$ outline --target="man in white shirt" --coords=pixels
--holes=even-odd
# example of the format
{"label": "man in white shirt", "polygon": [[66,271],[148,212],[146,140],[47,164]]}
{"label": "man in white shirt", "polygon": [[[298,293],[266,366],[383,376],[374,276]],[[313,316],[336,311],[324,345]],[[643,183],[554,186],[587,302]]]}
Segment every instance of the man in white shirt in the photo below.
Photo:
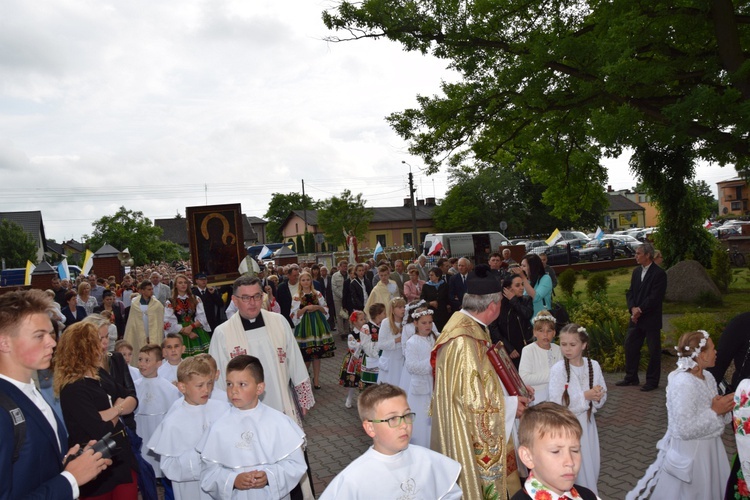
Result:
{"label": "man in white shirt", "polygon": [[[79,451],[79,444],[71,448],[66,453],[68,436],[62,424],[32,382],[32,374],[37,370],[49,368],[55,343],[50,315],[53,306],[50,298],[40,290],[14,291],[0,296],[0,399],[5,401],[0,406],[0,462],[4,468],[0,482],[0,498],[18,498],[71,499],[79,497],[79,487],[92,480],[112,463],[90,449],[65,464],[65,459]],[[24,445],[16,452],[16,443],[21,439]],[[14,435],[16,430],[22,431],[19,436]]]}
{"label": "man in white shirt", "polygon": [[337,272],[334,272],[331,277],[331,285],[334,303],[334,308],[336,312],[336,326],[341,335],[346,335],[348,332],[348,322],[340,312],[343,308],[343,292],[344,282],[348,277],[347,272],[348,262],[344,260],[338,262]]}

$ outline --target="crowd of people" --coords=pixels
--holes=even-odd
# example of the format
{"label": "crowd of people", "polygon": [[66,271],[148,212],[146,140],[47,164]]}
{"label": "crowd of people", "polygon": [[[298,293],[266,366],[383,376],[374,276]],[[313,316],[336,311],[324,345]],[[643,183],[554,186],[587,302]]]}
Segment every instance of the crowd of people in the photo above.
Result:
{"label": "crowd of people", "polygon": [[[551,311],[556,277],[537,254],[528,254],[517,264],[508,253],[489,254],[489,265],[473,266],[469,258],[405,261],[338,262],[334,270],[320,265],[267,266],[257,275],[240,277],[231,285],[209,286],[206,274],[192,274],[187,263],[161,264],[134,269],[119,282],[91,275],[72,283],[54,279],[52,290],[11,292],[0,296],[0,407],[0,463],[12,472],[0,487],[0,498],[20,498],[31,494],[46,498],[150,498],[158,481],[169,498],[314,498],[303,421],[323,383],[320,363],[337,356],[336,333],[345,341],[338,363],[345,408],[357,407],[364,431],[374,445],[336,477],[320,498],[371,498],[375,481],[379,497],[440,498],[597,498],[600,454],[595,415],[607,401],[608,390],[598,362],[587,356],[587,326],[570,323],[561,328]],[[719,395],[713,374],[717,351],[706,332],[685,333],[677,342],[678,368],[669,377],[667,392],[669,426],[656,461],[628,498],[720,498],[731,473],[720,436],[734,408],[737,418],[750,419],[749,387],[740,394]],[[643,391],[655,390],[659,383],[661,308],[667,277],[654,261],[655,250],[647,243],[639,248],[627,300],[631,318],[625,345],[627,373],[618,386],[637,386],[640,348],[647,341],[651,357]],[[727,491],[743,493],[745,446],[741,446]],[[92,444],[111,437],[113,453]],[[17,445],[19,432],[25,433],[34,449]],[[33,435],[15,424],[20,411]],[[516,384],[501,371],[518,373]],[[39,449],[45,452],[42,462],[35,461]]]}

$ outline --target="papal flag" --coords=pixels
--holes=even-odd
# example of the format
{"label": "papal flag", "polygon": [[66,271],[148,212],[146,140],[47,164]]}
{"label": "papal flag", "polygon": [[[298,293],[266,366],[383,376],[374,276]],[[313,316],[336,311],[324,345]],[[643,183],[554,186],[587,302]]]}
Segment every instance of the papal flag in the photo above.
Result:
{"label": "papal flag", "polygon": [[27,285],[31,285],[31,276],[36,267],[32,262],[27,260],[24,284]]}
{"label": "papal flag", "polygon": [[545,243],[549,246],[551,246],[561,239],[562,235],[560,233],[559,229],[556,228],[549,237],[545,241]]}
{"label": "papal flag", "polygon": [[93,267],[93,254],[91,250],[87,249],[85,255],[82,268],[82,273],[85,277],[89,275]]}
{"label": "papal flag", "polygon": [[373,254],[373,259],[375,259],[379,253],[383,253],[385,251],[384,250],[380,242],[381,241],[378,241]]}
{"label": "papal flag", "polygon": [[594,235],[594,239],[601,241],[604,235],[604,233],[601,227],[597,227],[597,229]]}
{"label": "papal flag", "polygon": [[64,258],[57,266],[58,275],[61,280],[70,280],[70,274],[68,266],[67,258]]}
{"label": "papal flag", "polygon": [[264,245],[259,253],[259,257],[260,259],[264,259],[269,257],[274,253],[265,245]]}

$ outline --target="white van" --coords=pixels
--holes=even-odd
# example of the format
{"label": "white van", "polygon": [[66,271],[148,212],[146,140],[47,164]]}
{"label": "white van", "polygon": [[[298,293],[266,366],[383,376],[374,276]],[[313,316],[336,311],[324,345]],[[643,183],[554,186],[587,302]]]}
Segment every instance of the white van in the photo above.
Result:
{"label": "white van", "polygon": [[483,232],[449,233],[431,233],[426,235],[423,245],[423,254],[429,258],[444,257],[466,257],[477,263],[486,263],[490,253],[495,252],[502,246],[511,246],[510,242],[502,233],[495,231],[487,231]]}

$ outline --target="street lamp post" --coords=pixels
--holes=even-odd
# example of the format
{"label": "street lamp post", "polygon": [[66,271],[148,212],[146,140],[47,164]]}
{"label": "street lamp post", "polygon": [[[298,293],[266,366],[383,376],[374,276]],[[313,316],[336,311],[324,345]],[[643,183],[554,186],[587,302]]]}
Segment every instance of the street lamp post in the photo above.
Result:
{"label": "street lamp post", "polygon": [[414,194],[416,190],[415,186],[414,188],[413,175],[411,169],[411,165],[406,162],[402,160],[402,164],[408,165],[410,170],[408,177],[409,181],[410,203],[411,208],[412,230],[412,245],[415,250],[416,255],[418,247],[417,240],[417,235],[416,214]]}

